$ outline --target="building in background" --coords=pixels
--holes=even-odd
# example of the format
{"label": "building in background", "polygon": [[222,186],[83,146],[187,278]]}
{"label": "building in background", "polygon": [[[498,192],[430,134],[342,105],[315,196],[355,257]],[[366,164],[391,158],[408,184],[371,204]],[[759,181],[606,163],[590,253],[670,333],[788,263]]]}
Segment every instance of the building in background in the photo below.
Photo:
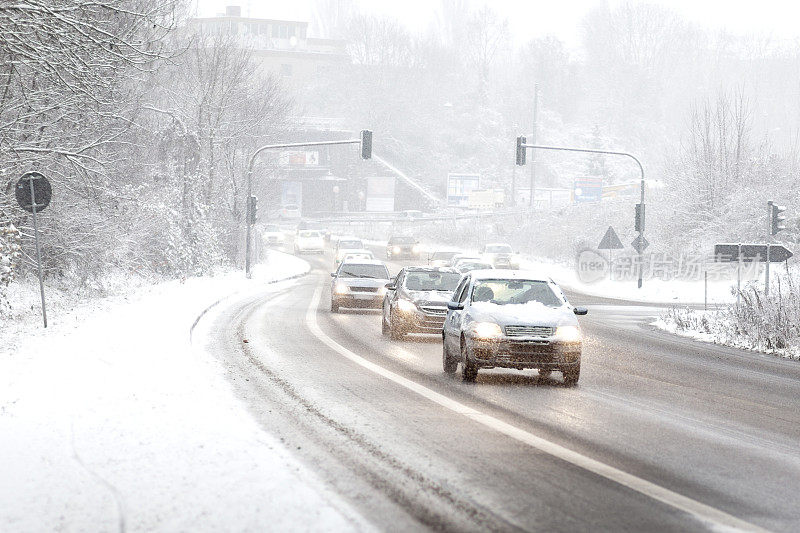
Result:
{"label": "building in background", "polygon": [[243,48],[250,48],[266,72],[274,73],[282,77],[291,88],[300,89],[312,79],[319,71],[348,61],[346,41],[342,39],[314,37],[308,36],[309,22],[300,21],[242,17],[241,6],[227,6],[225,13],[215,17],[195,18],[189,20],[189,27],[194,30],[209,34],[224,34],[234,36],[241,42]]}

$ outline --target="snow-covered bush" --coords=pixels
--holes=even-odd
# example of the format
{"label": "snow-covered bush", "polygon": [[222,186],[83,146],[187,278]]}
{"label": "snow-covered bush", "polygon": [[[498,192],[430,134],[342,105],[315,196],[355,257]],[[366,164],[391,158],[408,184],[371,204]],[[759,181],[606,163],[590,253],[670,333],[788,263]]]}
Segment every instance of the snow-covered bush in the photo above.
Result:
{"label": "snow-covered bush", "polygon": [[763,287],[751,283],[740,293],[740,305],[732,304],[721,309],[710,311],[703,311],[673,308],[664,313],[661,318],[669,329],[687,335],[700,335],[717,343],[769,353],[774,353],[785,357],[800,358],[800,282],[795,274],[778,274],[773,281],[769,295],[765,294]]}
{"label": "snow-covered bush", "polygon": [[19,230],[12,224],[4,226],[0,226],[0,318],[9,311],[9,304],[7,300],[7,288],[15,276],[17,266],[22,256],[21,245],[21,236]]}

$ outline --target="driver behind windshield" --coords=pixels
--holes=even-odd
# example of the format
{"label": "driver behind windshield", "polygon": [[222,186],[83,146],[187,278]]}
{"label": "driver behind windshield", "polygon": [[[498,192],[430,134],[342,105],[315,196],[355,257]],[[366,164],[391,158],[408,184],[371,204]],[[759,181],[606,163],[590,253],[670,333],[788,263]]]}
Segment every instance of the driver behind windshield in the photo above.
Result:
{"label": "driver behind windshield", "polygon": [[478,283],[474,288],[472,302],[490,302],[497,305],[516,304],[524,304],[535,302],[551,307],[559,307],[562,303],[545,281],[535,281],[531,280],[521,281],[499,280],[488,280]]}

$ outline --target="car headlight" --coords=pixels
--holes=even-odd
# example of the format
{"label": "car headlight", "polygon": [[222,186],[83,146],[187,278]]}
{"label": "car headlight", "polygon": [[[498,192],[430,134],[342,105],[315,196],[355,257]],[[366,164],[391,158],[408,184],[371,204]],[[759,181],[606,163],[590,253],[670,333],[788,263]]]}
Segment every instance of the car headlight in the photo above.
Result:
{"label": "car headlight", "polygon": [[336,282],[334,289],[335,294],[343,294],[348,292],[348,286],[345,284],[340,282]]}
{"label": "car headlight", "polygon": [[413,302],[406,300],[402,299],[398,299],[397,306],[400,311],[410,313],[416,311],[417,307]]}
{"label": "car headlight", "polygon": [[393,253],[398,254],[401,252],[401,248],[398,246],[394,246],[392,250]]}
{"label": "car headlight", "polygon": [[582,335],[580,329],[576,326],[559,326],[556,330],[555,335],[556,339],[560,341],[567,342],[580,342],[582,339]]}
{"label": "car headlight", "polygon": [[486,339],[494,338],[502,336],[502,329],[498,324],[489,322],[481,322],[473,324],[472,329],[474,335],[479,338]]}

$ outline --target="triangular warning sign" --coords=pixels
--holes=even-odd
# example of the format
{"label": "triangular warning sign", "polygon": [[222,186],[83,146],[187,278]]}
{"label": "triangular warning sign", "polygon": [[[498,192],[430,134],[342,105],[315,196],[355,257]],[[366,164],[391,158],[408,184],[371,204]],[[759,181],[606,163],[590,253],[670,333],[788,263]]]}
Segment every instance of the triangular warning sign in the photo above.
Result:
{"label": "triangular warning sign", "polygon": [[609,226],[609,227],[597,248],[600,250],[623,249],[624,247],[616,233],[613,228],[614,227]]}

